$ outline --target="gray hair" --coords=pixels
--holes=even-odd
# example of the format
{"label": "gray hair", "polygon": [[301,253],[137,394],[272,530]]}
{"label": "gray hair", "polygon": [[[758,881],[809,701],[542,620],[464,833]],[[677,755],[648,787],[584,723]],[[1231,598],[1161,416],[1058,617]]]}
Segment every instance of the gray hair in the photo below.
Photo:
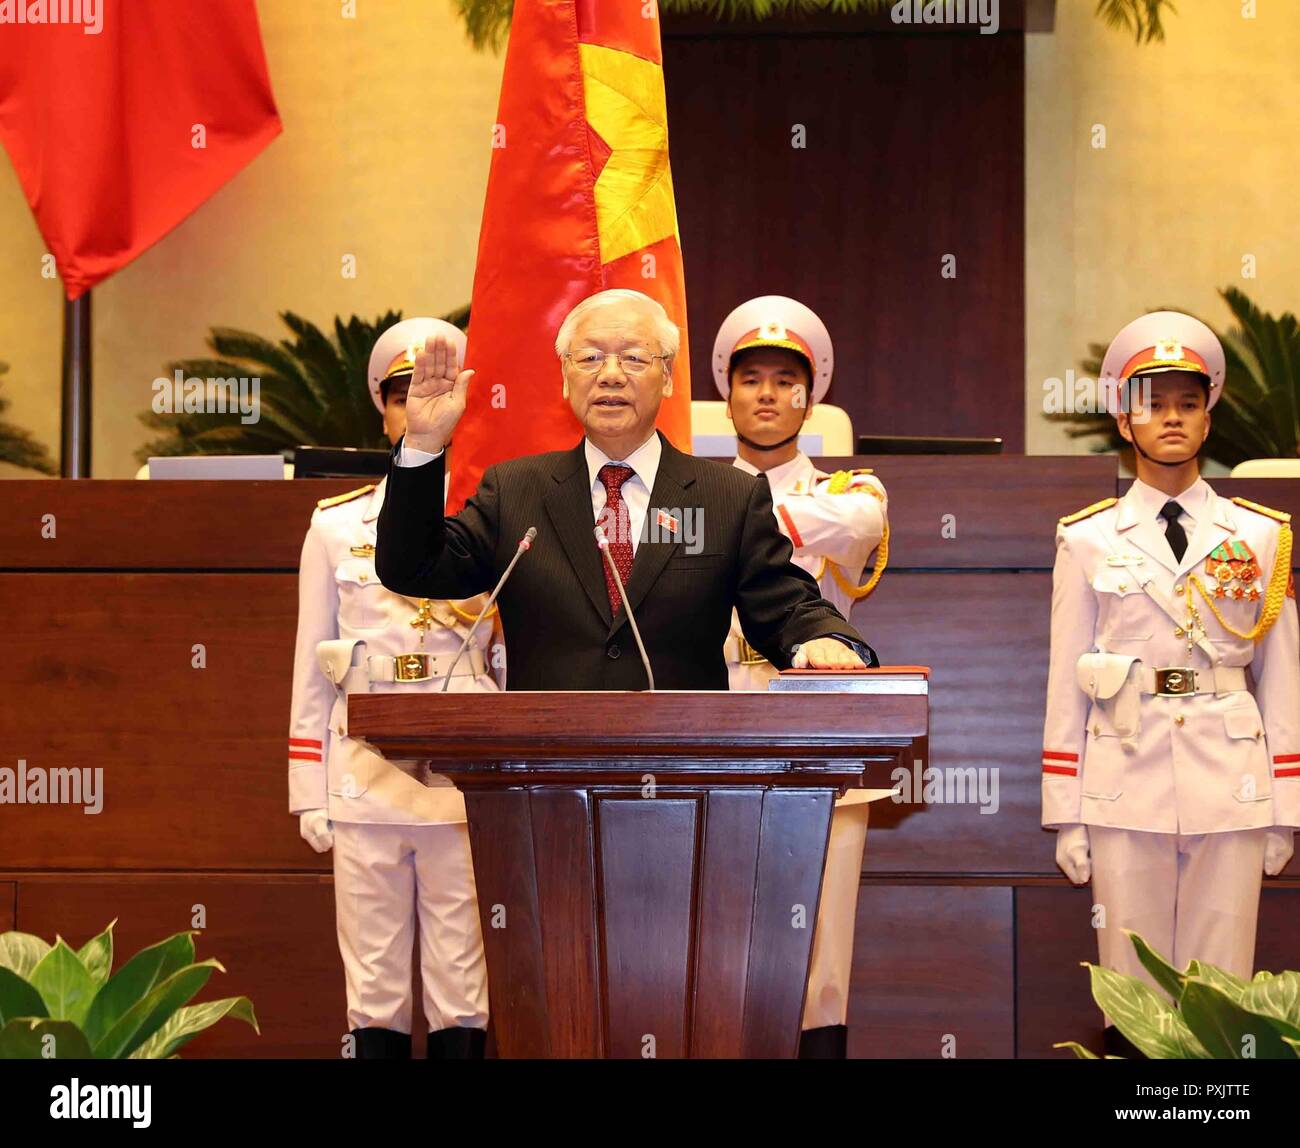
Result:
{"label": "gray hair", "polygon": [[563,320],[556,337],[555,348],[557,355],[562,358],[570,349],[573,333],[580,319],[589,312],[603,307],[634,304],[649,312],[654,324],[654,333],[665,359],[665,370],[670,373],[673,361],[679,350],[680,332],[660,302],[643,293],[629,289],[608,289],[589,296],[578,303]]}

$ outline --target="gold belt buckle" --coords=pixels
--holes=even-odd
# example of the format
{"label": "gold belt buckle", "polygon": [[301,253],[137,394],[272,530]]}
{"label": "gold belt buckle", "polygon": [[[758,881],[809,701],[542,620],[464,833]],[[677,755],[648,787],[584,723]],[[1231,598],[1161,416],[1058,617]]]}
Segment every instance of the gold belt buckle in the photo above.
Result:
{"label": "gold belt buckle", "polygon": [[432,677],[429,667],[429,655],[421,653],[410,653],[394,657],[394,681],[408,683],[420,682],[428,680]]}
{"label": "gold belt buckle", "polygon": [[767,663],[767,659],[761,654],[747,641],[743,635],[737,635],[739,665],[758,665]]}
{"label": "gold belt buckle", "polygon": [[1179,696],[1192,694],[1196,692],[1195,678],[1196,674],[1195,670],[1180,668],[1156,668],[1155,673],[1156,694],[1162,696]]}

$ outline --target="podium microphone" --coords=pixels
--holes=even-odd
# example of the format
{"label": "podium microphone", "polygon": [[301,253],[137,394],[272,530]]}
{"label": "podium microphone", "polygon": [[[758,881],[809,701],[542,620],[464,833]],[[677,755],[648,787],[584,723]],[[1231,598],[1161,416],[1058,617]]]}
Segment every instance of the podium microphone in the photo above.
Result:
{"label": "podium microphone", "polygon": [[647,677],[649,690],[655,692],[655,687],[652,669],[620,576],[609,549],[609,541],[602,526],[598,525],[594,528],[594,535],[598,546],[604,555],[608,568],[611,572],[634,636]]}
{"label": "podium microphone", "polygon": [[445,677],[442,692],[447,692],[453,672],[466,651],[477,628],[494,603],[516,565],[524,553],[529,550],[538,533],[536,527],[530,526],[520,541],[515,554],[506,568],[487,601],[471,626]]}

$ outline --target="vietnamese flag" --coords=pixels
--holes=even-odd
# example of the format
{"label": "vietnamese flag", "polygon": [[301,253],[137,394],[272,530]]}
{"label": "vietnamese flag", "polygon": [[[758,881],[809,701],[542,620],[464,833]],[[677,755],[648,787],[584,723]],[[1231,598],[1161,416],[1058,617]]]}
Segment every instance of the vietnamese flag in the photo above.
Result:
{"label": "vietnamese flag", "polygon": [[279,133],[281,127],[271,91],[254,0],[50,0],[49,4],[20,0],[0,0],[0,135],[71,300],[119,270],[172,229],[249,162]]}
{"label": "vietnamese flag", "polygon": [[654,0],[515,0],[473,287],[467,363],[477,372],[468,392],[467,409],[454,433],[448,511],[459,509],[490,464],[520,455],[571,447],[583,433],[561,392],[561,369],[553,345],[563,317],[583,298],[606,288],[634,288],[660,301],[681,330],[681,347],[673,369],[674,393],[663,402],[658,425],[679,449],[690,450],[690,378],[683,268],[671,179],[658,15]]}

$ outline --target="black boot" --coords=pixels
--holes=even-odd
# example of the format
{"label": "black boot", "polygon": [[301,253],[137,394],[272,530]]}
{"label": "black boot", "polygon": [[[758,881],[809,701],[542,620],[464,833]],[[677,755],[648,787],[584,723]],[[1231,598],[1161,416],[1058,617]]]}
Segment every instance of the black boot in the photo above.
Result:
{"label": "black boot", "polygon": [[797,1059],[847,1059],[847,1025],[832,1025],[801,1031]]}
{"label": "black boot", "polygon": [[1149,1059],[1134,1045],[1113,1025],[1109,1025],[1104,1028],[1103,1041],[1103,1051],[1105,1055],[1115,1056],[1130,1059]]}
{"label": "black boot", "polygon": [[452,1027],[446,1029],[429,1032],[427,1038],[427,1059],[485,1059],[486,1031],[481,1029],[465,1027]]}
{"label": "black boot", "polygon": [[352,1030],[351,1034],[355,1039],[356,1059],[411,1059],[411,1038],[409,1034],[379,1027],[367,1027]]}

